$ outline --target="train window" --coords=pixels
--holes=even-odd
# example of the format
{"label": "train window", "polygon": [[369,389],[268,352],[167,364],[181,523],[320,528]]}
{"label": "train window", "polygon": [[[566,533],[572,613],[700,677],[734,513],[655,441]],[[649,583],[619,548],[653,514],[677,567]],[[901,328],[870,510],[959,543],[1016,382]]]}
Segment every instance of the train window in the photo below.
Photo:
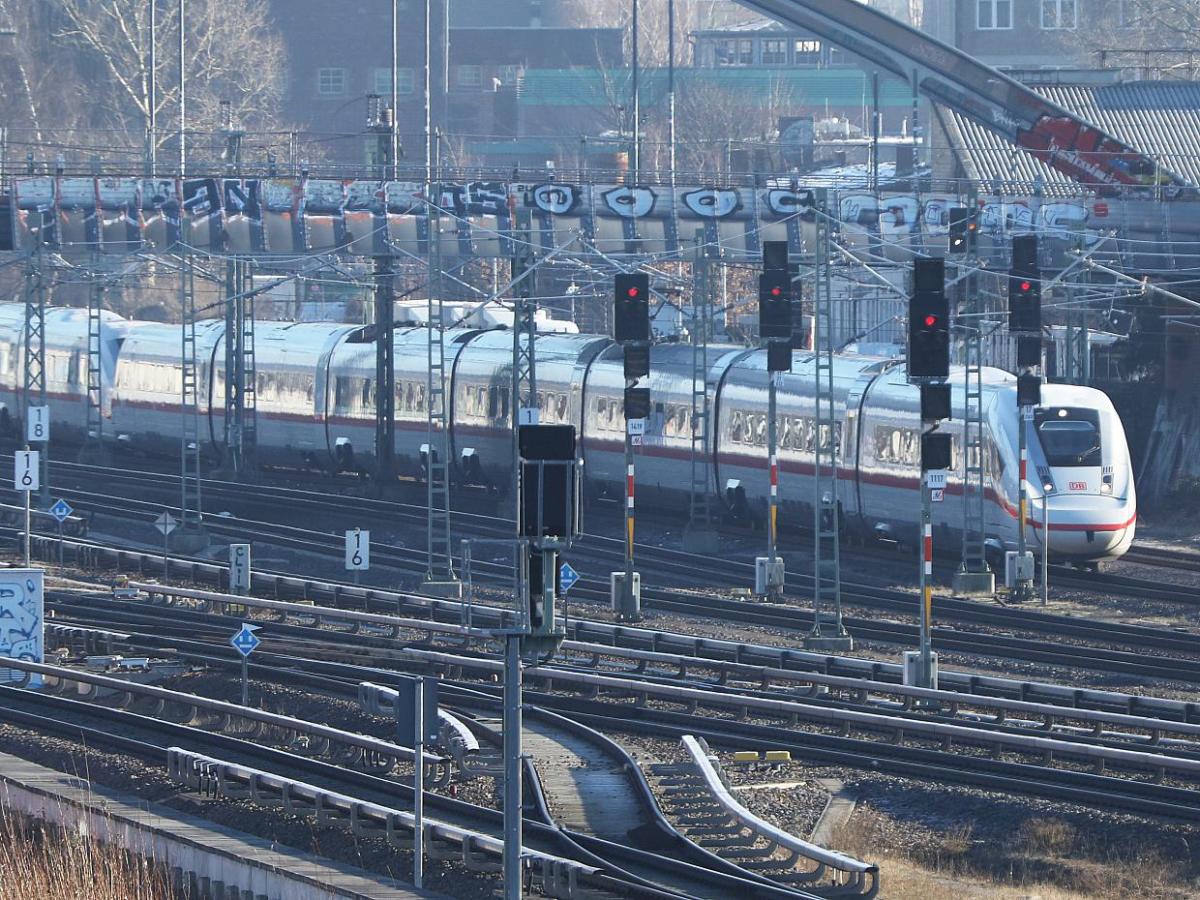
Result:
{"label": "train window", "polygon": [[557,420],[560,422],[566,422],[568,415],[568,396],[565,394],[559,394],[556,401],[557,411]]}
{"label": "train window", "polygon": [[730,420],[730,440],[735,443],[741,443],[743,440],[743,418],[742,413],[738,411],[734,411],[731,415]]}
{"label": "train window", "polygon": [[1101,442],[1097,423],[1080,418],[1046,418],[1037,424],[1037,430],[1048,464],[1052,467],[1074,467],[1097,466],[1101,465]]}
{"label": "train window", "polygon": [[345,376],[337,376],[335,379],[335,406],[343,411],[348,404],[351,391],[350,386],[350,379]]}
{"label": "train window", "polygon": [[363,408],[374,407],[374,401],[373,380],[368,378],[363,380],[361,391],[361,404]]}
{"label": "train window", "polygon": [[679,436],[690,435],[690,409],[684,406],[680,406],[676,408],[674,419],[674,428],[675,434]]}

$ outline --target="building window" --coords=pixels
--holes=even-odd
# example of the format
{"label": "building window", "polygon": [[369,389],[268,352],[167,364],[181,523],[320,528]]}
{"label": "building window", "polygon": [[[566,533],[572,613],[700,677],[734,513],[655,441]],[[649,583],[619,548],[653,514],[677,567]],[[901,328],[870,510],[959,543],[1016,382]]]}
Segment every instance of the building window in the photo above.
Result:
{"label": "building window", "polygon": [[463,65],[458,67],[457,82],[458,86],[464,88],[478,88],[482,86],[482,70],[480,66],[476,65]]}
{"label": "building window", "polygon": [[977,0],[977,29],[982,30],[1012,29],[1012,0]]}
{"label": "building window", "polygon": [[787,62],[787,41],[782,39],[768,39],[763,41],[762,46],[762,65],[785,65]]}
{"label": "building window", "polygon": [[498,76],[502,85],[508,87],[517,85],[520,77],[521,67],[516,65],[504,65],[499,67],[498,72]]}
{"label": "building window", "polygon": [[717,66],[751,66],[754,62],[754,42],[750,39],[720,39],[715,42],[715,62]]}
{"label": "building window", "polygon": [[317,74],[317,93],[322,96],[341,96],[345,94],[346,84],[346,70],[342,68],[319,68]]}
{"label": "building window", "polygon": [[1041,27],[1045,30],[1072,30],[1076,28],[1076,7],[1075,0],[1041,0]]}
{"label": "building window", "polygon": [[[374,93],[384,97],[389,97],[391,93],[391,68],[375,68],[373,72],[372,88]],[[414,93],[414,70],[410,68],[398,68],[397,73],[397,93],[401,95]]]}
{"label": "building window", "polygon": [[795,39],[793,49],[793,60],[796,65],[818,65],[821,60],[821,41],[812,39]]}

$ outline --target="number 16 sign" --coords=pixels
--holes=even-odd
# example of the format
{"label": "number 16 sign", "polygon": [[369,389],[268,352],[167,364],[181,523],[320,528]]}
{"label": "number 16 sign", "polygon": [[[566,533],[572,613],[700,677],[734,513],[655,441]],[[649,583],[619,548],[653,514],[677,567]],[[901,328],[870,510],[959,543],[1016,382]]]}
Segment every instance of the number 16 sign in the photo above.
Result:
{"label": "number 16 sign", "polygon": [[14,481],[15,490],[27,492],[40,490],[39,452],[23,450],[15,452]]}

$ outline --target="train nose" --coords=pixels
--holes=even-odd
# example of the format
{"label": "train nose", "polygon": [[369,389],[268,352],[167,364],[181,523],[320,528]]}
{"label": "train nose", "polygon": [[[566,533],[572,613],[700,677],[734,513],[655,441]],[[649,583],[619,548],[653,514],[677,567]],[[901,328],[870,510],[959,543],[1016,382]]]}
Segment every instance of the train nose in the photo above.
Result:
{"label": "train nose", "polygon": [[[1123,554],[1133,541],[1136,517],[1132,503],[1125,499],[1093,495],[1081,496],[1057,495],[1051,494],[1049,502],[1049,549],[1052,557],[1087,559],[1114,558]],[[1033,502],[1030,515],[1037,542],[1043,541],[1042,504],[1040,499]]]}

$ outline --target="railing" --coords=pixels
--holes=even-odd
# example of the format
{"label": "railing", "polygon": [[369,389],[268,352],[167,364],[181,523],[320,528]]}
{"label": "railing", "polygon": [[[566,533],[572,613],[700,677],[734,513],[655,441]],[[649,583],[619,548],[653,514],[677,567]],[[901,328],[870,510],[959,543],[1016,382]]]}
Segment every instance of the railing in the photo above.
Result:
{"label": "railing", "polygon": [[[158,701],[160,711],[168,703],[179,704],[190,710],[193,718],[198,710],[229,719],[242,719],[263,727],[273,727],[290,734],[302,734],[327,746],[338,745],[352,750],[361,764],[371,769],[384,771],[391,770],[396,760],[414,760],[414,753],[412,749],[381,739],[250,707],[79,670],[16,659],[4,659],[4,667],[33,675],[40,675],[48,679],[47,687],[58,687],[67,682],[90,685],[97,689],[92,695],[103,689],[129,699],[134,695]],[[448,781],[450,769],[446,758],[427,752],[423,754],[424,765],[443,767],[439,782]]]}
{"label": "railing", "polygon": [[[194,753],[175,747],[168,750],[168,771],[171,778],[195,790],[211,792],[237,799],[249,799],[256,803],[279,803],[287,812],[295,814],[311,813],[320,821],[336,820],[349,824],[355,835],[382,831],[391,842],[409,844],[399,833],[414,834],[415,823],[413,814],[348,796],[276,774]],[[504,842],[486,834],[425,817],[422,824],[425,847],[432,857],[446,859],[458,858],[471,870],[497,871]],[[542,890],[548,896],[560,898],[584,897],[580,880],[601,872],[597,868],[527,848],[522,848],[522,866],[541,881]]]}
{"label": "railing", "polygon": [[722,809],[741,826],[793,854],[792,862],[801,857],[817,863],[817,868],[803,877],[806,882],[813,883],[822,880],[827,868],[833,869],[849,878],[840,886],[843,890],[874,898],[879,889],[879,867],[802,840],[760,818],[739,803],[728,790],[716,759],[711,757],[706,742],[691,735],[684,735],[680,741],[691,757],[712,796]]}

